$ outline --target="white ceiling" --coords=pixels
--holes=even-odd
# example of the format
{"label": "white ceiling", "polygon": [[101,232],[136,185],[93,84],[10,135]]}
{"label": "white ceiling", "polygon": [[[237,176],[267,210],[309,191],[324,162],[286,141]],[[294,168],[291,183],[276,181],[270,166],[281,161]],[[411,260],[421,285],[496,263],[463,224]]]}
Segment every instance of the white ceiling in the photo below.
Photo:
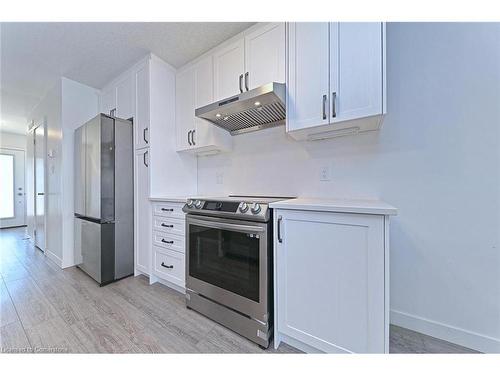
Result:
{"label": "white ceiling", "polygon": [[112,79],[148,53],[152,52],[173,66],[179,67],[229,38],[250,27],[253,23],[225,23],[219,22],[191,23],[172,22],[168,23],[1,23],[1,117],[0,130],[23,133],[26,129],[26,119],[32,109],[61,76],[69,78],[96,88],[101,88]]}

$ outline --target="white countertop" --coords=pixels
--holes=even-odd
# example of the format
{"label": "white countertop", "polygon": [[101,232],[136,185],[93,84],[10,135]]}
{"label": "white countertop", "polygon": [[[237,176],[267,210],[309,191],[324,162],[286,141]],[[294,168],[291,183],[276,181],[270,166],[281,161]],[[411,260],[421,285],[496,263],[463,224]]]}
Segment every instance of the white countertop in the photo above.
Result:
{"label": "white countertop", "polygon": [[270,208],[298,210],[318,211],[351,213],[370,214],[387,215],[396,215],[398,210],[394,207],[380,200],[363,200],[339,199],[305,198],[297,198],[271,203]]}
{"label": "white countertop", "polygon": [[169,202],[184,203],[187,201],[188,197],[184,196],[157,196],[155,197],[149,197],[149,200],[152,201]]}

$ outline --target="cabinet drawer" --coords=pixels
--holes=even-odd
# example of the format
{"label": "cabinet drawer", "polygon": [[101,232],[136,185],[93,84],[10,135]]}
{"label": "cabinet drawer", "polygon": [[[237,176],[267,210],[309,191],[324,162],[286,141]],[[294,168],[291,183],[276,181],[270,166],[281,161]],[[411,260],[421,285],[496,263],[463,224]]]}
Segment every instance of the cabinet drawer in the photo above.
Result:
{"label": "cabinet drawer", "polygon": [[153,215],[155,215],[180,219],[184,219],[185,213],[182,211],[183,203],[171,203],[168,202],[164,203],[153,203]]}
{"label": "cabinet drawer", "polygon": [[183,237],[178,236],[162,232],[153,231],[153,245],[157,246],[171,250],[183,253],[185,252],[184,244],[185,242]]}
{"label": "cabinet drawer", "polygon": [[185,286],[185,259],[184,254],[173,251],[161,249],[155,246],[153,248],[154,255],[153,264],[154,275],[183,287]]}
{"label": "cabinet drawer", "polygon": [[153,216],[153,228],[154,230],[168,233],[183,237],[185,232],[185,220],[176,219],[158,216]]}

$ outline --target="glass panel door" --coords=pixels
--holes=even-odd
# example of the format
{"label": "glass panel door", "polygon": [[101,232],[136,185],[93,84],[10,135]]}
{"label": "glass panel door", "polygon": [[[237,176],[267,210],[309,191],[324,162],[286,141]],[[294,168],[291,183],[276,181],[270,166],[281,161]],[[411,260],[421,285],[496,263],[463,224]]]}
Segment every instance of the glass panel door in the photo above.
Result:
{"label": "glass panel door", "polygon": [[260,263],[259,246],[260,239],[258,234],[241,232],[233,230],[221,229],[201,225],[189,224],[189,276],[224,289],[259,303],[259,267]]}
{"label": "glass panel door", "polygon": [[0,228],[22,226],[26,224],[25,209],[25,172],[24,165],[25,151],[21,150],[5,148],[0,148]]}
{"label": "glass panel door", "polygon": [[0,219],[12,218],[15,216],[14,209],[14,155],[6,154],[0,154]]}

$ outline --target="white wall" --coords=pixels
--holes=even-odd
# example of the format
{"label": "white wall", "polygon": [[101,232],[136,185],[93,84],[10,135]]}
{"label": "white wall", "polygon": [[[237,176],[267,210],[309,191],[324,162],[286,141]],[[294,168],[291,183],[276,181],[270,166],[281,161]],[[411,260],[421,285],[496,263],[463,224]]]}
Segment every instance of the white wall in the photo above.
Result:
{"label": "white wall", "polygon": [[[233,137],[234,149],[232,153],[198,159],[198,190],[201,195],[226,193],[331,197],[377,197],[399,207],[399,214],[391,223],[391,322],[484,351],[500,352],[500,162],[500,24],[405,24],[387,25],[387,70],[388,112],[382,128],[379,132],[324,141],[302,143],[293,141],[285,135],[283,127]],[[319,182],[319,171],[324,165],[331,168],[331,182]],[[216,184],[216,175],[223,173],[223,184]]]}
{"label": "white wall", "polygon": [[44,97],[35,107],[31,113],[29,119],[33,121],[35,125],[45,126],[46,148],[46,153],[52,153],[53,157],[46,157],[47,164],[45,174],[46,179],[45,184],[45,195],[46,199],[45,210],[45,254],[58,265],[62,265],[62,244],[60,232],[61,230],[61,163],[60,159],[61,151],[61,140],[62,136],[61,125],[61,85],[59,81]]}
{"label": "white wall", "polygon": [[46,254],[61,267],[74,266],[78,260],[74,257],[73,246],[73,146],[74,142],[73,135],[74,129],[90,119],[98,113],[98,91],[92,88],[70,80],[63,77],[46,95],[31,113],[30,118],[37,124],[46,123],[47,147],[46,194],[47,198],[46,223]]}
{"label": "white wall", "polygon": [[9,148],[13,148],[17,149],[26,150],[26,135],[11,133],[3,131],[0,131],[0,147]]}
{"label": "white wall", "polygon": [[61,233],[62,237],[63,261],[62,266],[67,267],[72,266],[81,262],[81,254],[74,252],[74,130],[98,114],[99,106],[99,91],[90,87],[63,77],[62,80],[62,152],[61,165],[63,184],[61,199],[62,205],[62,228]]}

